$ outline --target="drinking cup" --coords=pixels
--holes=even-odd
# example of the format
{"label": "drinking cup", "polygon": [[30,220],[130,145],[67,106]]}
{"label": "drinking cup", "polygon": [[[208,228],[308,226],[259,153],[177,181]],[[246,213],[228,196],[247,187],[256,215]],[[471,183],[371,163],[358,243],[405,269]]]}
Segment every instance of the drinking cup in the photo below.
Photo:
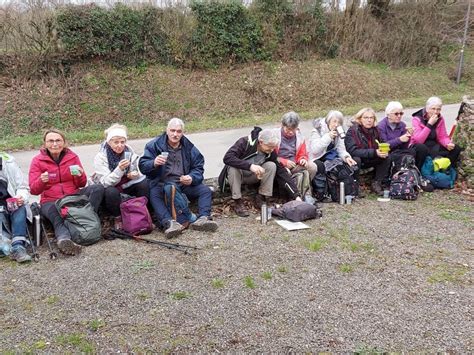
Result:
{"label": "drinking cup", "polygon": [[75,176],[80,175],[79,165],[72,165],[68,168],[70,168],[70,171],[71,175]]}

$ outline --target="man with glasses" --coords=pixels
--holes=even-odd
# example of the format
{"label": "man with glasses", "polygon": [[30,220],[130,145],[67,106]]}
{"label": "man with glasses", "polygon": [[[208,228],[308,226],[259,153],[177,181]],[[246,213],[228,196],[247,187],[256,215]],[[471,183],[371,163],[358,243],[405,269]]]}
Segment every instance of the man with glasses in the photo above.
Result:
{"label": "man with glasses", "polygon": [[218,227],[217,223],[211,219],[212,192],[209,187],[203,184],[204,175],[204,158],[200,152],[189,139],[184,136],[184,122],[178,118],[172,118],[168,123],[166,132],[147,143],[144,153],[139,162],[140,171],[147,176],[150,181],[150,200],[157,218],[161,225],[167,238],[175,237],[182,233],[186,226],[178,222],[172,215],[165,202],[165,187],[171,184],[180,194],[184,194],[190,200],[198,200],[198,213],[197,218],[188,219],[191,229],[203,231],[215,231]]}
{"label": "man with glasses", "polygon": [[280,141],[277,132],[271,129],[267,129],[263,130],[259,127],[255,127],[248,137],[241,137],[226,153],[223,160],[226,165],[220,174],[219,179],[219,186],[223,190],[230,186],[231,191],[234,202],[234,210],[238,216],[243,217],[249,216],[249,212],[242,200],[241,188],[243,184],[254,184],[259,183],[258,192],[255,199],[255,206],[259,209],[264,202],[265,204],[267,197],[273,196],[273,191],[274,179],[277,179],[278,184],[284,188],[293,199],[300,199],[300,195],[290,175],[282,165],[278,161],[275,151]]}

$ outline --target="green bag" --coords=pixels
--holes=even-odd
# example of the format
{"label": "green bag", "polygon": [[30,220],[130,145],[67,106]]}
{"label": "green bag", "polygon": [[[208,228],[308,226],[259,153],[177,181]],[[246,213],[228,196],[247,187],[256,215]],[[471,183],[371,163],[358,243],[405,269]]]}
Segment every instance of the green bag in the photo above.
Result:
{"label": "green bag", "polygon": [[59,213],[64,220],[65,225],[71,233],[71,238],[74,243],[81,245],[90,245],[98,242],[101,238],[101,222],[98,215],[94,210],[87,196],[81,195],[68,195],[56,201],[55,205]]}

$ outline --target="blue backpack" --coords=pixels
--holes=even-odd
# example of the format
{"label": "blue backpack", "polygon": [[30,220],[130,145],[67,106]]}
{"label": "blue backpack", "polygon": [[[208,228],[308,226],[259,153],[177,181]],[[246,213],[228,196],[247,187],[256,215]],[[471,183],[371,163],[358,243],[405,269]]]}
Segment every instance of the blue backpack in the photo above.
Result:
{"label": "blue backpack", "polygon": [[174,183],[167,182],[163,188],[165,204],[173,219],[179,223],[186,227],[191,223],[197,220],[197,216],[193,213],[191,211],[189,207],[189,201],[186,195],[182,193],[179,187]]}
{"label": "blue backpack", "polygon": [[439,171],[435,172],[434,167],[433,160],[431,156],[427,156],[423,165],[421,169],[421,175],[426,179],[428,179],[434,188],[442,189],[446,189],[453,188],[455,180],[457,175],[455,169],[451,166],[447,169],[443,171]]}

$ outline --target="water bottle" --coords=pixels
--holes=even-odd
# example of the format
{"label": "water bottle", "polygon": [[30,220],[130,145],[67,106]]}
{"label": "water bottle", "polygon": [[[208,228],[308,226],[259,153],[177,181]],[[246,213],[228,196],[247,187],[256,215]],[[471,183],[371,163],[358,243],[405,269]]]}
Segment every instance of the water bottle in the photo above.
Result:
{"label": "water bottle", "polygon": [[339,195],[340,200],[339,202],[342,206],[345,202],[345,189],[344,182],[340,182],[340,197]]}
{"label": "water bottle", "polygon": [[263,203],[261,207],[261,224],[266,224],[268,219],[268,212],[266,203]]}

